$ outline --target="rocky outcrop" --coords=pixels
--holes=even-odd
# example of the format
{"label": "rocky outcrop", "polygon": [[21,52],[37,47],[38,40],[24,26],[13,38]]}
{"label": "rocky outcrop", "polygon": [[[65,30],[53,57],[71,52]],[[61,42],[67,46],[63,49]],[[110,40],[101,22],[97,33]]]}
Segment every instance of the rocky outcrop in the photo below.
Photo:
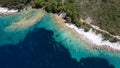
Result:
{"label": "rocky outcrop", "polygon": [[8,8],[0,7],[0,16],[6,15],[18,12],[18,10],[12,9],[9,10]]}

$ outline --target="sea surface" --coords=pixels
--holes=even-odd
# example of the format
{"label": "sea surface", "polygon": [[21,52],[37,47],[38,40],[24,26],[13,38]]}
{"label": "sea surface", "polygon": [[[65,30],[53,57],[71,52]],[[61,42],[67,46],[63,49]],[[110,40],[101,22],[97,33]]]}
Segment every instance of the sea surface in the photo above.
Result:
{"label": "sea surface", "polygon": [[23,26],[17,27],[11,27],[8,29],[5,28],[9,26],[13,23],[18,22],[23,19],[23,18],[32,14],[35,15],[39,11],[33,10],[30,11],[28,11],[15,14],[7,16],[0,17],[0,68],[120,68],[120,57],[119,53],[116,53],[110,52],[106,50],[96,49],[92,49],[86,46],[88,45],[84,43],[77,38],[76,38],[67,30],[63,28],[55,22],[53,18],[50,14],[45,12],[45,15],[40,19],[35,22],[35,24],[28,27]]}

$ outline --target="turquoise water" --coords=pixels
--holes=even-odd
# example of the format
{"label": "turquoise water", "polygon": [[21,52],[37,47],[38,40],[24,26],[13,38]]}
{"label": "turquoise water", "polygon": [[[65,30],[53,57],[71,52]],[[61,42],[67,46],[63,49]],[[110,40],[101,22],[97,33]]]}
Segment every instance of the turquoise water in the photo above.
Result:
{"label": "turquoise water", "polygon": [[28,32],[33,29],[33,28],[36,23],[31,26],[29,26],[29,24],[26,26],[17,26],[9,27],[10,25],[14,23],[19,22],[23,19],[32,19],[33,16],[37,14],[39,10],[32,10],[24,12],[13,14],[14,15],[4,16],[0,17],[0,45],[11,44],[16,44],[20,42],[18,41],[22,41]]}
{"label": "turquoise water", "polygon": [[52,36],[55,40],[56,41],[60,43],[66,48],[68,49],[69,53],[70,53],[72,58],[74,58],[78,61],[82,58],[92,57],[96,57],[103,58],[107,60],[108,60],[109,63],[113,65],[117,68],[120,68],[120,53],[109,52],[109,51],[101,49],[92,49],[87,46],[88,45],[84,43],[78,38],[74,37],[69,29],[66,29],[62,28],[62,26],[56,23],[55,22],[51,16],[47,13],[33,25],[32,25],[28,28],[29,27],[24,27],[20,28],[22,27],[15,29],[17,28],[10,28],[6,30],[5,27],[9,26],[12,23],[16,23],[14,22],[19,21],[23,19],[23,17],[25,17],[30,14],[32,14],[31,16],[36,14],[37,13],[34,9],[34,11],[30,11],[16,14],[8,16],[2,17],[0,17],[0,44],[1,46],[7,44],[16,44],[20,42],[24,39],[28,32],[33,30],[33,28],[46,28],[44,29],[53,31],[54,35]]}
{"label": "turquoise water", "polygon": [[[48,15],[50,14],[46,14],[40,22],[39,20],[39,24],[38,27],[42,27],[47,29],[48,30],[52,30],[54,32],[54,36],[53,37],[57,42],[61,42],[61,44],[62,44],[68,49],[70,53],[72,58],[76,58],[78,62],[81,58],[85,57],[83,58],[92,57],[97,57],[107,59],[111,64],[115,65],[116,68],[120,68],[120,53],[118,53],[110,52],[106,50],[96,49],[92,49],[88,47],[87,46],[87,45],[82,42],[79,38],[74,38],[74,36],[68,31],[70,30],[66,30],[58,25],[59,24],[54,23],[53,19],[50,19],[52,18]],[[44,24],[42,23],[43,21],[44,23]]]}

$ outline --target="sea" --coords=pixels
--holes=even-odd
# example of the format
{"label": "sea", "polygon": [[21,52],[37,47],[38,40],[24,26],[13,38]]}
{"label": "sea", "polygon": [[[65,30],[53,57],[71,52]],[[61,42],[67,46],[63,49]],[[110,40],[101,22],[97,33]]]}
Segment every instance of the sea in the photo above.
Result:
{"label": "sea", "polygon": [[74,37],[69,29],[68,30],[63,28],[54,21],[54,19],[49,13],[45,12],[43,17],[36,21],[35,24],[33,24],[29,26],[18,26],[14,25],[10,26],[10,25],[20,21],[25,18],[27,17],[31,17],[31,18],[28,19],[32,19],[32,17],[31,14],[34,15],[38,13],[38,11],[36,10],[29,10],[31,11],[27,11],[21,12],[6,16],[1,16],[0,19],[0,68],[120,68],[120,54],[118,53],[112,52],[102,49],[94,49],[90,48],[83,42],[78,38]]}

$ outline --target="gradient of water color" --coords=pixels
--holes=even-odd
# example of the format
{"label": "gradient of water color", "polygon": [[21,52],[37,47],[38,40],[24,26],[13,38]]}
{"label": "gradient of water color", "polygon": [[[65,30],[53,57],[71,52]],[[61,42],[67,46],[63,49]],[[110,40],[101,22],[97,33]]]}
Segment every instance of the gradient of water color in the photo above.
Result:
{"label": "gradient of water color", "polygon": [[[4,17],[0,17],[0,25],[3,25],[1,26],[0,27],[0,50],[0,56],[1,59],[0,64],[1,68],[42,68],[114,68],[112,65],[116,66],[114,67],[116,68],[120,68],[120,55],[117,53],[107,52],[109,51],[98,49],[100,50],[95,49],[91,49],[88,47],[87,47],[85,43],[84,43],[79,39],[74,37],[70,31],[66,29],[62,28],[62,26],[57,24],[51,16],[47,13],[40,19],[37,22],[36,20],[36,24],[32,25],[31,24],[31,28],[27,28],[23,29],[20,28],[21,31],[14,32],[12,29],[12,33],[10,29],[9,30],[8,32],[4,32],[4,29],[5,27],[11,25],[8,23],[14,23],[14,21],[18,21],[22,20],[22,17],[25,17],[24,13],[20,13],[16,14]],[[28,14],[28,15],[32,13],[34,16],[36,13],[36,11],[32,12],[30,11],[25,13]],[[6,23],[1,23],[4,22]],[[6,24],[7,23],[9,24]],[[23,34],[20,34],[21,33]]]}

